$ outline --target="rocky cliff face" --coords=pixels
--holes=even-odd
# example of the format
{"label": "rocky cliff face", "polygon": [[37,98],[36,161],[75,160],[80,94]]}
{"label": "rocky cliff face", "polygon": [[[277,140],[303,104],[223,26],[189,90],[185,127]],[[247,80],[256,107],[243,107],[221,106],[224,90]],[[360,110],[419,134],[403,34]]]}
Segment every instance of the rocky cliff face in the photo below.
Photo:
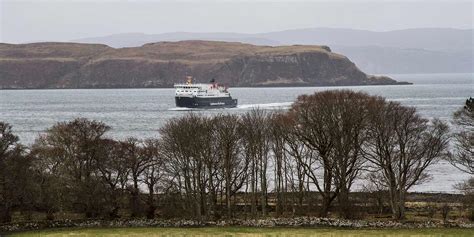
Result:
{"label": "rocky cliff face", "polygon": [[318,86],[353,85],[397,84],[397,82],[387,77],[371,77],[362,72],[346,57],[333,53],[325,46],[257,46],[248,44],[210,41],[183,41],[179,42],[164,42],[148,44],[139,47],[115,49],[104,45],[68,43],[40,43],[16,45],[8,44],[0,44],[0,88],[121,88],[144,87],[170,87],[177,82],[182,82],[187,75],[191,75],[201,82],[206,82],[213,78],[230,86]]}

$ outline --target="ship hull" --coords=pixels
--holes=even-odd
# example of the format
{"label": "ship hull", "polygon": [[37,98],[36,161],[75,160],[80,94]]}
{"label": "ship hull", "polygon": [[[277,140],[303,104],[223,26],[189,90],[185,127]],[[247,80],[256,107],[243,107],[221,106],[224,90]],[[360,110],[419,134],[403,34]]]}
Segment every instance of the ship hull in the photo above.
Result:
{"label": "ship hull", "polygon": [[213,97],[209,98],[195,97],[183,97],[175,96],[176,107],[197,108],[232,108],[237,106],[237,99],[232,99],[232,97]]}

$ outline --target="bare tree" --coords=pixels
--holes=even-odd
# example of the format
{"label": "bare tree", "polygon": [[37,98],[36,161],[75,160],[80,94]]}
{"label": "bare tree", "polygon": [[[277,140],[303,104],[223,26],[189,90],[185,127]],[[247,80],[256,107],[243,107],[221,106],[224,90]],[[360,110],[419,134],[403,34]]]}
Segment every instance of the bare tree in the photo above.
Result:
{"label": "bare tree", "polygon": [[201,121],[203,122],[199,127],[200,135],[198,140],[201,147],[200,151],[200,156],[204,163],[206,172],[204,181],[203,194],[204,199],[207,191],[207,206],[205,211],[208,219],[216,219],[219,215],[217,211],[217,203],[218,193],[220,190],[221,178],[220,174],[222,165],[222,161],[219,156],[218,150],[219,148],[219,144],[216,140],[217,134],[217,125],[213,119],[207,117]]}
{"label": "bare tree", "polygon": [[296,123],[291,114],[279,114],[274,117],[274,126],[278,126],[282,130],[281,134],[285,143],[284,147],[286,155],[287,177],[290,188],[296,194],[296,199],[293,203],[293,212],[296,212],[294,205],[298,205],[298,210],[302,210],[303,203],[305,195],[309,190],[307,187],[307,179],[309,178],[306,174],[306,164],[310,163],[314,157],[312,154],[312,150],[307,147],[299,138],[296,132]]}
{"label": "bare tree", "polygon": [[132,182],[130,189],[131,198],[130,202],[131,206],[131,213],[132,217],[136,217],[140,215],[142,211],[142,208],[140,196],[140,183],[142,183],[142,176],[147,169],[154,164],[154,160],[155,155],[149,147],[144,148],[143,142],[134,138],[129,138],[124,141],[120,141],[120,146],[121,152],[124,156],[129,172],[130,181]]}
{"label": "bare tree", "polygon": [[405,207],[406,193],[411,187],[424,181],[428,178],[426,170],[429,166],[445,156],[448,140],[448,126],[438,120],[434,120],[430,125],[428,120],[422,118],[417,114],[415,109],[410,107],[406,107],[394,102],[388,102],[380,101],[375,103],[370,111],[372,127],[370,126],[368,132],[369,140],[365,148],[364,155],[367,160],[371,163],[374,173],[381,184],[388,188],[393,216],[396,219],[405,219]]}
{"label": "bare tree", "polygon": [[[474,196],[474,177],[472,177],[467,180],[462,182],[455,185],[456,188],[467,196]],[[474,199],[472,199],[473,200],[474,202]]]}
{"label": "bare tree", "polygon": [[271,141],[271,148],[273,156],[274,176],[274,182],[276,198],[276,215],[278,216],[282,214],[283,210],[283,196],[285,192],[286,185],[285,185],[287,181],[285,173],[287,167],[285,162],[286,158],[286,148],[285,150],[286,143],[285,136],[286,130],[284,126],[284,120],[281,114],[275,113],[271,115],[271,117],[269,129],[269,133]]}
{"label": "bare tree", "polygon": [[29,187],[32,181],[31,178],[32,168],[31,159],[26,154],[25,147],[18,143],[18,137],[12,133],[12,127],[8,124],[0,121],[0,223],[11,222],[13,209],[16,207],[26,206],[34,198]]}
{"label": "bare tree", "polygon": [[[371,172],[367,173],[365,178],[366,180],[365,184],[363,186],[363,192],[368,196],[366,197],[370,200],[371,198],[373,201],[373,205],[376,209],[376,210],[379,215],[383,214],[386,200],[388,200],[388,191],[387,187],[380,182],[377,173],[369,173]],[[366,205],[370,203],[366,200]]]}
{"label": "bare tree", "polygon": [[[320,216],[327,217],[335,206],[341,217],[352,218],[354,213],[351,190],[354,182],[365,170],[373,186],[366,186],[380,214],[389,203],[394,219],[405,219],[405,201],[409,189],[429,178],[427,169],[438,160],[447,157],[448,126],[436,119],[431,121],[421,118],[413,108],[362,93],[336,90],[300,96],[288,112],[277,113],[254,109],[242,115],[220,114],[213,117],[191,113],[169,120],[160,130],[160,139],[139,140],[134,138],[115,140],[103,136],[110,128],[101,122],[79,118],[69,122],[58,123],[41,135],[29,149],[21,145],[8,124],[0,122],[0,222],[10,222],[13,212],[34,210],[46,213],[47,219],[53,219],[56,212],[82,212],[88,217],[103,217],[118,218],[122,208],[129,208],[133,217],[144,216],[154,218],[158,208],[164,217],[188,217],[201,221],[221,218],[221,214],[229,218],[248,213],[252,216],[268,216],[274,206],[276,216],[287,214],[292,207],[293,214],[309,214],[318,204]],[[453,117],[460,131],[456,135],[456,151],[449,160],[459,168],[472,174],[472,98]],[[470,180],[457,186],[466,194],[466,198],[472,198],[474,181]]]}
{"label": "bare tree", "polygon": [[124,195],[124,191],[129,180],[130,171],[128,161],[122,145],[121,143],[110,139],[103,140],[105,148],[103,154],[96,157],[97,161],[97,176],[99,176],[104,184],[108,187],[105,197],[107,201],[108,206],[110,206],[108,213],[109,217],[114,218],[119,217],[118,212],[120,208],[120,205]]}
{"label": "bare tree", "polygon": [[166,166],[165,168],[168,175],[169,183],[179,192],[181,201],[180,202],[182,211],[186,212],[182,214],[190,214],[194,216],[200,214],[194,204],[193,197],[193,192],[191,184],[191,157],[188,144],[189,143],[193,132],[190,130],[190,125],[185,118],[181,119],[172,119],[166,123],[163,127],[160,128],[160,140],[162,152],[164,157]]}
{"label": "bare tree", "polygon": [[[349,207],[349,191],[361,168],[363,161],[360,150],[365,139],[364,132],[367,122],[367,104],[378,98],[362,93],[348,91],[325,91],[309,96],[300,96],[293,106],[291,112],[296,122],[295,131],[300,140],[313,150],[314,158],[304,163],[307,173],[323,198],[321,216],[327,216],[330,207],[333,200],[338,197],[342,215],[348,218],[351,214]],[[320,172],[322,172],[322,179],[320,179]]]}
{"label": "bare tree", "polygon": [[[214,142],[212,138],[212,130],[209,124],[209,118],[198,116],[194,114],[189,114],[186,116],[169,121],[165,126],[160,129],[162,149],[163,154],[166,159],[167,169],[173,179],[178,190],[184,194],[185,205],[182,207],[186,210],[193,210],[192,215],[200,220],[214,210],[211,202],[211,211],[208,206],[209,200],[208,194],[209,189],[214,196],[215,182],[213,179],[217,172],[217,166],[213,163],[217,160],[213,157],[216,153],[211,149]],[[214,197],[211,198],[214,203]]]}
{"label": "bare tree", "polygon": [[147,218],[151,219],[155,217],[155,212],[157,207],[156,200],[156,191],[159,187],[158,186],[165,176],[164,167],[164,163],[159,149],[160,149],[159,141],[155,139],[149,139],[144,141],[143,149],[143,156],[148,157],[149,163],[144,170],[142,179],[148,190],[146,203],[148,207],[146,212],[147,214]]}
{"label": "bare tree", "polygon": [[9,222],[11,221],[11,214],[13,203],[14,198],[11,194],[11,188],[9,184],[6,164],[8,159],[12,156],[14,156],[18,153],[17,148],[18,137],[13,134],[11,126],[8,124],[0,121],[0,204],[0,223]]}
{"label": "bare tree", "polygon": [[339,191],[334,185],[334,161],[331,157],[334,149],[330,135],[332,131],[327,125],[329,120],[332,116],[330,111],[324,111],[318,108],[318,104],[314,96],[305,96],[299,96],[297,100],[293,105],[291,111],[295,120],[295,131],[299,140],[303,142],[309,148],[313,151],[308,159],[304,162],[300,162],[305,168],[306,174],[311,180],[316,187],[322,197],[322,204],[320,216],[327,217],[332,202],[336,197]]}
{"label": "bare tree", "polygon": [[222,167],[223,184],[227,218],[231,218],[233,214],[232,198],[242,187],[247,177],[247,172],[249,161],[242,153],[241,140],[239,132],[239,128],[240,118],[235,115],[218,115],[213,120],[215,127],[216,135],[215,140],[217,144],[217,149],[218,159],[221,161]]}
{"label": "bare tree", "polygon": [[455,133],[455,154],[450,156],[449,160],[454,166],[463,171],[472,175],[474,175],[474,98],[469,98],[471,99],[466,100],[465,106],[454,113],[454,122],[460,132]]}
{"label": "bare tree", "polygon": [[249,179],[251,191],[251,212],[254,217],[257,213],[257,194],[260,193],[260,203],[263,217],[267,215],[267,208],[268,194],[267,183],[268,155],[270,148],[270,141],[268,133],[269,123],[269,114],[263,110],[259,109],[253,109],[242,116],[240,127],[242,142],[245,150],[244,152],[246,156],[250,161],[250,172]]}
{"label": "bare tree", "polygon": [[285,113],[273,113],[271,117],[269,133],[270,133],[274,172],[274,183],[276,198],[276,214],[279,215],[287,211],[291,204],[294,214],[296,211],[296,206],[301,210],[305,193],[307,191],[305,184],[307,178],[304,164],[311,156],[311,152],[298,137],[295,132],[295,121]]}
{"label": "bare tree", "polygon": [[48,129],[45,134],[39,137],[35,142],[34,146],[37,150],[37,154],[48,169],[66,184],[65,196],[67,194],[68,203],[72,205],[76,210],[84,212],[87,217],[94,217],[99,215],[102,211],[104,207],[103,193],[105,189],[97,174],[97,158],[103,154],[105,149],[103,140],[103,136],[110,128],[106,125],[97,121],[79,118],[69,122],[61,122]]}
{"label": "bare tree", "polygon": [[328,92],[322,96],[329,100],[325,106],[332,107],[332,116],[336,119],[329,121],[332,123],[327,125],[333,130],[331,135],[334,148],[334,162],[335,184],[339,192],[337,197],[341,216],[345,218],[353,218],[354,212],[349,197],[349,193],[353,183],[360,173],[364,161],[361,150],[366,140],[365,132],[368,125],[368,106],[381,98],[358,92],[349,91],[340,91]]}

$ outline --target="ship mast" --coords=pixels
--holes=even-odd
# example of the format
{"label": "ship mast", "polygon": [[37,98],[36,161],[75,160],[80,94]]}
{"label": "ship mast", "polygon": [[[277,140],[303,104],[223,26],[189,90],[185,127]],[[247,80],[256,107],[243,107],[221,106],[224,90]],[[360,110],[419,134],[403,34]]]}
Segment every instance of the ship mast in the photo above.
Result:
{"label": "ship mast", "polygon": [[186,84],[188,85],[192,84],[193,78],[192,76],[186,76],[187,79]]}

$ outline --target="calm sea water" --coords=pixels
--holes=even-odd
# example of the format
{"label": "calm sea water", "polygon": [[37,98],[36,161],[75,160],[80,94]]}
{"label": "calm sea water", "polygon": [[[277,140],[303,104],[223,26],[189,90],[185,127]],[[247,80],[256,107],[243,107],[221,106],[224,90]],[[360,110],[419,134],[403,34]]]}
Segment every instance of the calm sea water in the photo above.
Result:
{"label": "calm sea water", "polygon": [[[72,89],[70,90],[0,90],[0,120],[10,123],[24,144],[31,144],[40,133],[57,122],[82,117],[104,121],[113,128],[107,135],[116,138],[123,138],[131,136],[141,138],[158,137],[157,131],[168,119],[188,113],[187,109],[174,108],[174,89]],[[389,75],[395,79],[401,81],[409,81],[415,85],[381,86],[338,87],[273,88],[230,88],[232,96],[239,99],[239,107],[231,109],[207,110],[198,110],[194,112],[207,114],[230,113],[242,113],[256,107],[272,110],[287,109],[298,95],[313,93],[317,91],[340,89],[348,89],[366,92],[370,94],[383,96],[390,100],[397,101],[405,105],[414,106],[418,109],[419,113],[428,118],[438,118],[449,121],[454,111],[460,108],[468,96],[474,96],[474,74],[417,74]],[[468,177],[448,164],[441,162],[432,168],[433,179],[429,182],[418,186],[412,190],[421,191],[453,191],[452,185]]]}

